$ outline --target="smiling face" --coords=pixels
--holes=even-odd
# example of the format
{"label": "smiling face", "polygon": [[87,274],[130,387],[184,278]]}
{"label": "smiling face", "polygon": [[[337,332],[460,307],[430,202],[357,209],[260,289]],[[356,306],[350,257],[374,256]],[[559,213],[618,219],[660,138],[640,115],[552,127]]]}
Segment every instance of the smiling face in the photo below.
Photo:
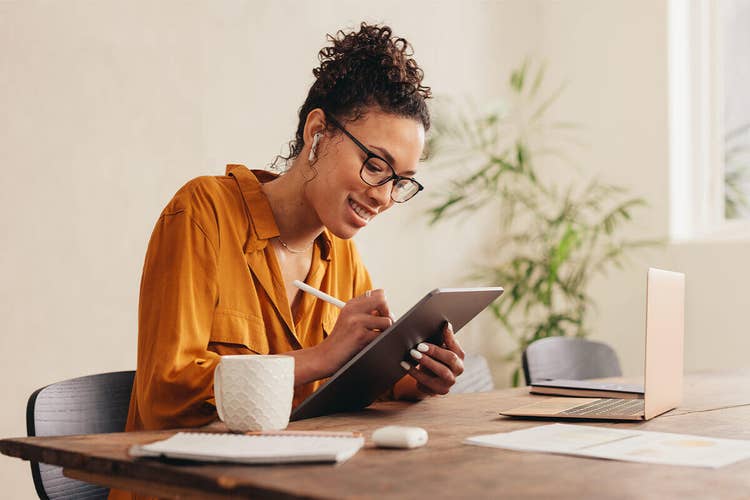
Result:
{"label": "smiling face", "polygon": [[[311,167],[318,173],[305,187],[305,196],[310,207],[314,210],[322,224],[338,237],[346,239],[351,238],[377,215],[391,207],[394,203],[390,195],[393,185],[392,181],[378,187],[370,186],[360,178],[360,170],[368,155],[340,130],[329,128],[316,151],[317,159]],[[388,114],[372,108],[356,121],[341,124],[371,152],[387,160],[399,176],[415,177],[424,146],[425,134],[422,124],[412,119]]]}

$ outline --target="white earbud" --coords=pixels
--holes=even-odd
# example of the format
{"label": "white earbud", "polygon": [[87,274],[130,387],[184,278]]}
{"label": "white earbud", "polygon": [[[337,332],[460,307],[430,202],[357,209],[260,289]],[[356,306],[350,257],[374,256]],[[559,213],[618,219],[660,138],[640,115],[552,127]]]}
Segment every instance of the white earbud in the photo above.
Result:
{"label": "white earbud", "polygon": [[315,152],[319,141],[322,134],[319,132],[314,135],[308,159],[309,162],[314,162],[316,157],[316,152]]}

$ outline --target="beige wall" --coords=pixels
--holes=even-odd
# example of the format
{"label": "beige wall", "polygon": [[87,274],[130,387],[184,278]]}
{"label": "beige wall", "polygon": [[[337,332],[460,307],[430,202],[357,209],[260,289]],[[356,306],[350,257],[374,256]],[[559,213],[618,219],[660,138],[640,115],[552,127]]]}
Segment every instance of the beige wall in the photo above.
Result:
{"label": "beige wall", "polygon": [[[526,53],[540,56],[550,62],[550,77],[570,82],[556,113],[584,125],[587,145],[576,153],[584,169],[630,187],[650,201],[652,208],[637,219],[631,233],[642,237],[668,235],[668,174],[666,14],[665,0],[555,1],[386,1],[377,3],[345,1],[130,2],[70,0],[66,2],[0,1],[0,227],[3,240],[0,249],[0,349],[5,358],[0,371],[4,403],[0,412],[0,437],[23,435],[25,400],[34,389],[51,382],[80,375],[134,367],[138,281],[144,252],[154,220],[174,191],[191,176],[222,173],[225,162],[266,165],[291,137],[324,33],[365,20],[386,21],[412,41],[429,83],[438,94],[489,96],[504,87],[506,74]],[[673,245],[637,258],[632,267],[593,284],[601,306],[593,324],[596,336],[616,346],[628,373],[638,373],[641,365],[645,266],[652,263],[688,272],[688,335],[685,352],[688,370],[743,365],[749,347],[742,316],[749,302],[741,284],[749,280],[747,242]],[[403,311],[430,287],[460,285],[491,220],[486,217],[427,229],[420,215],[430,198],[423,196],[385,215],[356,238],[377,285],[385,288],[396,311]],[[0,459],[0,482],[4,498],[34,498],[27,463],[4,457]],[[494,355],[508,342],[485,317],[461,334],[466,349]],[[419,175],[427,186],[437,178],[427,166]]]}

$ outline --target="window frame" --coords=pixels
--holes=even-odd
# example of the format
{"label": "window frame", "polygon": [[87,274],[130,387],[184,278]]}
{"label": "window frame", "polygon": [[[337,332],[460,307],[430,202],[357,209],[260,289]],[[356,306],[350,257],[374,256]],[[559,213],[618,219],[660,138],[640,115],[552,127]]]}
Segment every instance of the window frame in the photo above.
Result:
{"label": "window frame", "polygon": [[750,218],[731,220],[725,219],[724,160],[724,113],[721,30],[721,2],[710,0],[669,0],[668,31],[670,189],[670,236],[673,241],[750,239]]}

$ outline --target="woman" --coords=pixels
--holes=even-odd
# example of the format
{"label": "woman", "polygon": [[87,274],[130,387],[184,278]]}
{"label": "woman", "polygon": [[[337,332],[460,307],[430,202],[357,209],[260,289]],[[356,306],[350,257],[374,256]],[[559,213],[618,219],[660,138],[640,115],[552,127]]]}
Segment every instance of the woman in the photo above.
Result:
{"label": "woman", "polygon": [[[422,84],[422,71],[411,57],[408,41],[391,36],[390,28],[362,24],[358,32],[338,33],[319,54],[321,65],[312,72],[316,78],[299,113],[299,124],[287,159],[292,166],[281,176],[230,164],[226,176],[196,178],[184,186],[164,209],[151,237],[143,269],[139,313],[138,364],[126,430],[204,426],[217,418],[213,398],[212,376],[221,355],[285,353],[295,358],[295,406],[392,322],[384,291],[371,289],[371,279],[350,239],[380,213],[416,195],[423,187],[414,179],[430,122],[426,103],[431,91]],[[444,346],[429,345],[393,389],[393,397],[416,400],[432,394],[445,394],[461,372],[464,354],[447,324]],[[299,291],[292,283],[297,278],[347,302],[342,310]]]}

